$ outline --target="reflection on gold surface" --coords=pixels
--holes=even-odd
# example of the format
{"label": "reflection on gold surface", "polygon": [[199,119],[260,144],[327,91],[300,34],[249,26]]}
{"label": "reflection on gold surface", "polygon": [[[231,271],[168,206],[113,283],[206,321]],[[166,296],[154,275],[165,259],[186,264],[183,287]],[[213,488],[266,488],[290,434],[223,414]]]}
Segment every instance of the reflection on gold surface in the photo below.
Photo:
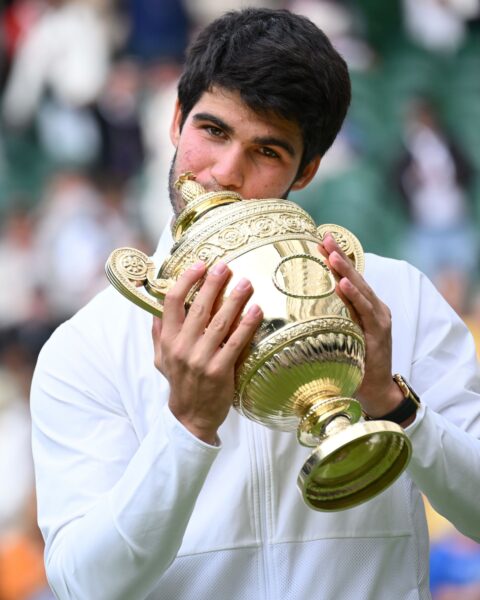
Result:
{"label": "reflection on gold surface", "polygon": [[[305,503],[315,510],[339,510],[353,506],[369,499],[389,486],[405,469],[411,453],[410,443],[400,426],[387,421],[362,421],[360,404],[353,397],[364,375],[365,342],[362,330],[351,319],[347,308],[335,292],[335,280],[317,246],[327,232],[332,234],[359,272],[364,272],[364,254],[358,239],[341,226],[328,224],[317,227],[309,215],[295,203],[286,200],[268,199],[244,202],[239,195],[229,192],[207,192],[187,173],[178,181],[186,206],[172,228],[176,243],[158,271],[151,260],[134,249],[126,248],[114,251],[106,264],[107,276],[112,284],[130,300],[153,314],[162,315],[162,300],[184,270],[202,259],[209,267],[220,259],[227,263],[235,276],[248,276],[255,290],[250,301],[263,307],[264,317],[250,347],[236,369],[234,406],[244,416],[272,429],[296,432],[299,443],[314,449],[300,470],[297,482]],[[196,285],[187,297],[187,309],[199,289]],[[235,282],[233,277],[224,292],[228,295]]]}

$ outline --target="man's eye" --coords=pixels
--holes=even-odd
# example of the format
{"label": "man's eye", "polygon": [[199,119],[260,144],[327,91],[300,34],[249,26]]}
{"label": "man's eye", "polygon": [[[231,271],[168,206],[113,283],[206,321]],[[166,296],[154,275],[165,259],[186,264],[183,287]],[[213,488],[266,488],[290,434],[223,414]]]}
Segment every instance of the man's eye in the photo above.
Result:
{"label": "man's eye", "polygon": [[270,158],[279,158],[279,154],[272,149],[268,147],[261,147],[260,150],[261,153],[266,156]]}
{"label": "man's eye", "polygon": [[220,128],[214,126],[208,125],[210,126],[206,126],[205,129],[211,136],[216,137],[221,137],[225,134],[224,133]]}

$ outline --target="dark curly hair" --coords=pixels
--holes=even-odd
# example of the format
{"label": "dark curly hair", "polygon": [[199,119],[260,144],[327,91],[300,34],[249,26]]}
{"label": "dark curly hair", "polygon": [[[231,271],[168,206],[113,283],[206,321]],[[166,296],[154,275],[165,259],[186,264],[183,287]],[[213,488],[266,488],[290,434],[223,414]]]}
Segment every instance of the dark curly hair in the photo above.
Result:
{"label": "dark curly hair", "polygon": [[178,86],[179,103],[182,113],[182,124],[203,93],[216,85],[232,91],[238,91],[243,101],[257,113],[273,113],[298,124],[303,135],[304,149],[299,172],[317,155],[322,156],[332,144],[344,120],[351,99],[351,88],[347,65],[323,32],[308,19],[285,10],[249,9],[229,12],[211,23],[196,38],[187,52],[185,67]]}

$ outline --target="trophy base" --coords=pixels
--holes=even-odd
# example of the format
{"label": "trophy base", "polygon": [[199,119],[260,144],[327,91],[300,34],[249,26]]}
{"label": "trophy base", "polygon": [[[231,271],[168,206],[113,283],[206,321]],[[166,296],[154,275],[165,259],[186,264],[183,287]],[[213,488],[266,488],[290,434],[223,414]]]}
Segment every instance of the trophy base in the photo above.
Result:
{"label": "trophy base", "polygon": [[341,431],[326,437],[317,447],[304,464],[298,478],[297,483],[305,502],[310,508],[320,511],[337,511],[354,507],[372,498],[387,488],[397,479],[407,466],[411,453],[411,443],[401,427],[393,422],[385,421],[356,422]]}

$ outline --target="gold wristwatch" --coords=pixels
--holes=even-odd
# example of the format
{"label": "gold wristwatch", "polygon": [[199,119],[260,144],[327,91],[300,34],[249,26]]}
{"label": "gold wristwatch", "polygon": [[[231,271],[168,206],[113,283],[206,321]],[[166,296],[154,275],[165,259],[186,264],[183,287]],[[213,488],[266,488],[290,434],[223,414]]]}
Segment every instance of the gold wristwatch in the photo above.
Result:
{"label": "gold wristwatch", "polygon": [[392,411],[384,415],[377,417],[372,417],[366,416],[366,420],[387,420],[395,423],[400,424],[416,413],[420,406],[420,400],[417,394],[400,374],[394,374],[393,379],[399,387],[403,394],[404,398],[402,402]]}

